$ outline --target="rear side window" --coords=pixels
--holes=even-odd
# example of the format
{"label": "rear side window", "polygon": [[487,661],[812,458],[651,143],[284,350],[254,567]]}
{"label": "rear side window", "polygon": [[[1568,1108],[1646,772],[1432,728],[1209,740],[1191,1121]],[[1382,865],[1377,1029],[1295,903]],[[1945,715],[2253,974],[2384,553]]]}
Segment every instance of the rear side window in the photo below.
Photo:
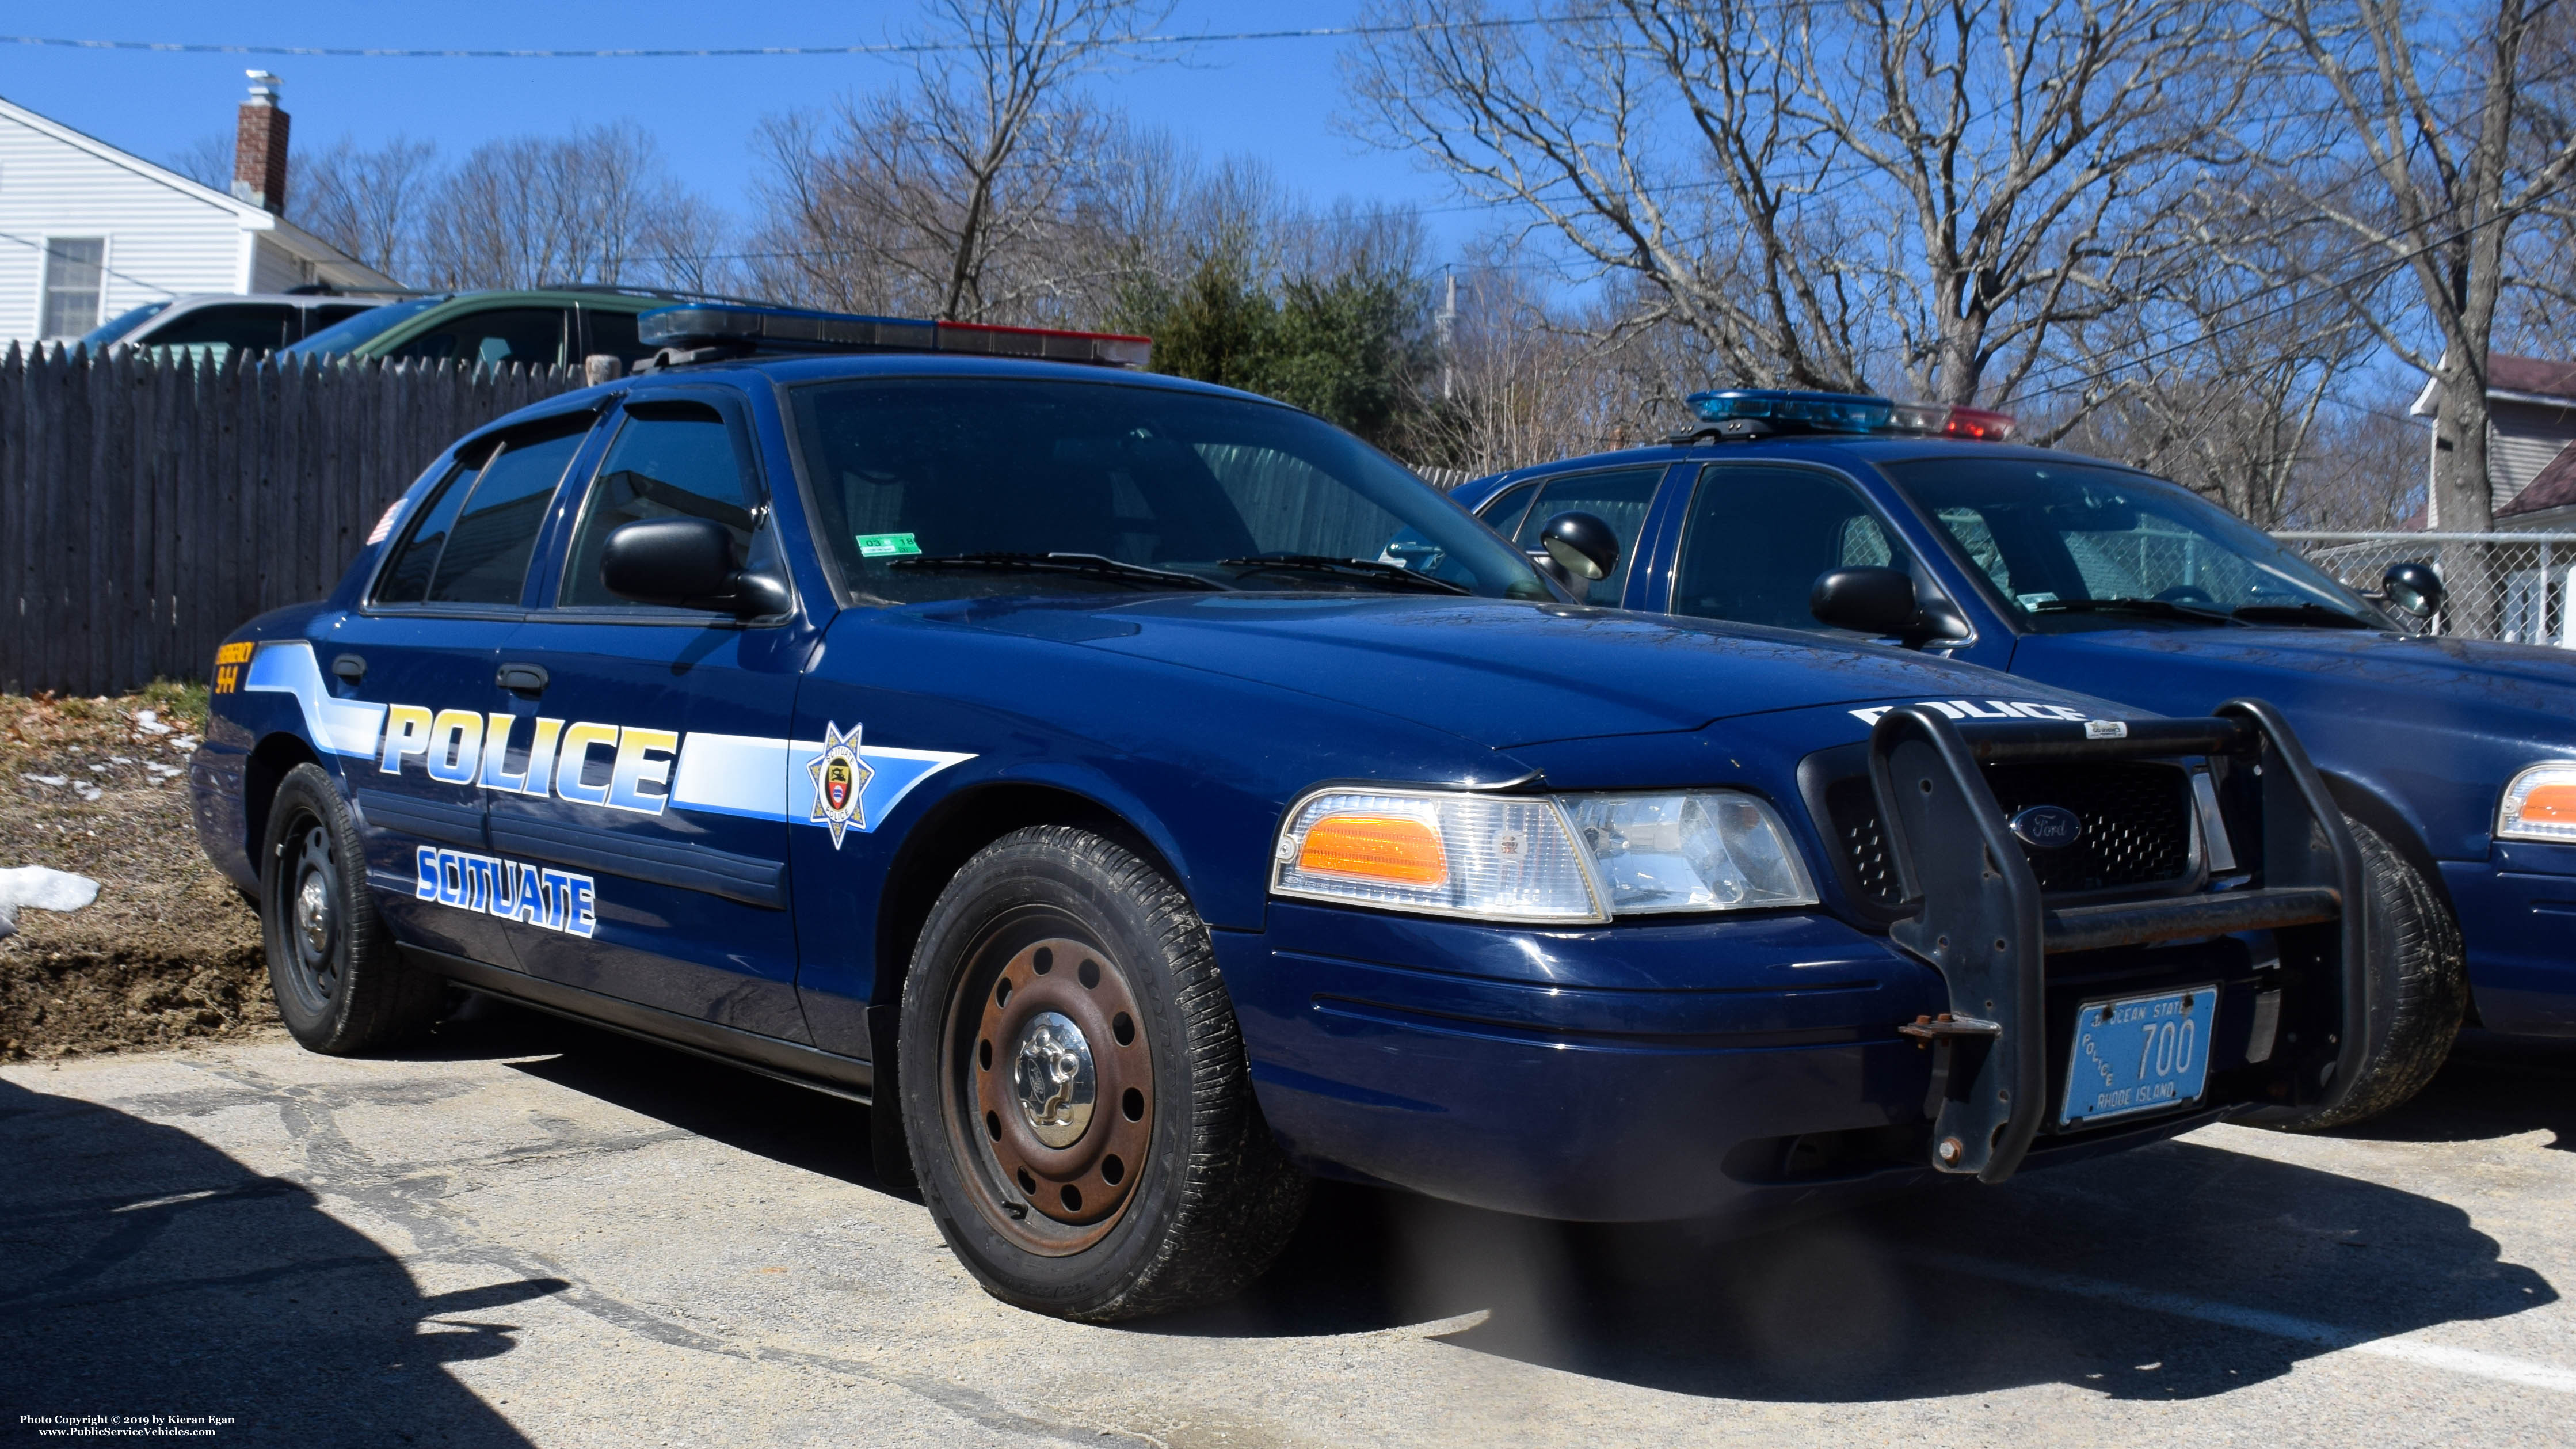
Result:
{"label": "rear side window", "polygon": [[518,604],[529,563],[554,493],[587,433],[586,416],[542,425],[507,436],[477,464],[469,463],[443,484],[390,563],[376,594],[376,603]]}
{"label": "rear side window", "polygon": [[1664,470],[1658,466],[1569,475],[1546,481],[1543,491],[1518,526],[1514,539],[1525,551],[1539,546],[1538,536],[1548,520],[1561,512],[1576,511],[1591,513],[1610,525],[1621,545],[1617,568],[1605,578],[1589,583],[1585,602],[1616,607],[1623,592],[1639,530]]}
{"label": "rear side window", "polygon": [[583,316],[589,332],[586,353],[612,355],[630,363],[654,355],[658,349],[641,344],[636,313],[584,307]]}
{"label": "rear side window", "polygon": [[731,536],[737,562],[750,560],[756,527],[757,498],[732,430],[715,407],[692,401],[658,401],[630,405],[590,492],[558,600],[562,606],[621,606],[631,603],[607,591],[600,578],[600,558],[609,535],[626,524],[654,518],[697,517],[721,524]]}
{"label": "rear side window", "polygon": [[505,308],[474,313],[447,321],[395,348],[393,356],[415,359],[450,359],[468,363],[516,363],[526,365],[553,365],[563,361],[565,329],[571,314],[559,308]]}
{"label": "rear side window", "polygon": [[145,346],[222,346],[245,351],[273,351],[297,338],[292,329],[298,310],[293,304],[250,304],[204,306],[176,315],[140,338]]}

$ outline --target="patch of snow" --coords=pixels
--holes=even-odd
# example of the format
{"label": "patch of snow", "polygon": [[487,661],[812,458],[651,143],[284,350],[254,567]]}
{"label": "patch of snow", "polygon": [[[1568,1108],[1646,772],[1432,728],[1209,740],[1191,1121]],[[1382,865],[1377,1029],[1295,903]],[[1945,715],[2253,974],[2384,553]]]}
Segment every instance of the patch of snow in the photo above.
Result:
{"label": "patch of snow", "polygon": [[152,710],[141,710],[134,716],[134,722],[137,728],[146,733],[156,735],[166,735],[173,732],[172,726],[158,722],[157,712]]}
{"label": "patch of snow", "polygon": [[66,912],[82,909],[94,901],[100,889],[96,881],[74,874],[43,867],[31,866],[12,869],[0,869],[0,938],[16,933],[17,910],[27,907]]}
{"label": "patch of snow", "polygon": [[64,776],[26,773],[20,777],[25,780],[42,785],[58,787],[68,784],[69,780]]}

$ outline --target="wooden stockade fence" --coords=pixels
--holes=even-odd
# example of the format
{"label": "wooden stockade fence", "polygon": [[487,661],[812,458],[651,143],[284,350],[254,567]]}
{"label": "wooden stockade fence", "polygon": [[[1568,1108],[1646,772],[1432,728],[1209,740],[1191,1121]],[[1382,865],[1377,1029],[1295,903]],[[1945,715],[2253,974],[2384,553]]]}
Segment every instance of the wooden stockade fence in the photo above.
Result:
{"label": "wooden stockade fence", "polygon": [[205,679],[220,638],[258,612],[326,594],[384,510],[458,435],[526,404],[583,385],[579,368],[232,356],[199,362],[123,352],[101,356],[55,349],[23,353],[13,344],[0,358],[0,657],[0,693],[114,694],[160,678]]}

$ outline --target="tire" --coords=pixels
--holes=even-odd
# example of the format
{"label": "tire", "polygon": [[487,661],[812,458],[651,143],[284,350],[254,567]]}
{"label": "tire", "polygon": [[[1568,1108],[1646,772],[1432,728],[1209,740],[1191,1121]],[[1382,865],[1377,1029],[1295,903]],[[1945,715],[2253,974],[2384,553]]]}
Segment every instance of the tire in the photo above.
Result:
{"label": "tire", "polygon": [[2296,1120],[2265,1124],[2290,1132],[2320,1132],[2348,1126],[2393,1109],[2415,1096],[2443,1066],[2464,1019],[2467,997],[2464,950],[2458,926],[2442,898],[2404,856],[2368,826],[2345,817],[2364,859],[2370,943],[2369,983],[2375,1023],[2382,1023],[2353,1091],[2335,1108]]}
{"label": "tire", "polygon": [[1307,1181],[1286,1160],[1256,1105],[1236,1021],[1214,960],[1207,930],[1173,882],[1125,848],[1079,828],[1045,826],[1018,830],[985,847],[959,870],[930,911],[903,991],[896,1086],[922,1196],[954,1254],[995,1298],[1038,1313],[1096,1323],[1166,1312],[1229,1297],[1269,1267],[1303,1214]]}
{"label": "tire", "polygon": [[419,1033],[438,1020],[444,1005],[444,981],[402,963],[369,895],[356,822],[328,773],[308,762],[288,772],[271,803],[261,854],[260,916],[272,988],[281,1017],[298,1044],[322,1054],[351,1055],[382,1049]]}

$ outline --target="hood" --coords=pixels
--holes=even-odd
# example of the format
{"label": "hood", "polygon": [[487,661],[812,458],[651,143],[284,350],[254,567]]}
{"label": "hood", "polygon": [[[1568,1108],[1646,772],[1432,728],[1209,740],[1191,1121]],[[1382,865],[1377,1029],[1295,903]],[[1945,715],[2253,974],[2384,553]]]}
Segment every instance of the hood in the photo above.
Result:
{"label": "hood", "polygon": [[1925,697],[2030,700],[2102,709],[2098,702],[1984,669],[1873,646],[1841,644],[1796,633],[1578,606],[1460,598],[1218,594],[1125,601],[990,599],[929,606],[922,612],[951,622],[1154,660],[1325,698],[1399,717],[1500,749],[1547,741],[1697,730],[1724,718],[1783,710]]}
{"label": "hood", "polygon": [[2200,665],[2247,677],[2293,675],[2299,684],[2346,689],[2357,708],[2404,715],[2502,709],[2565,717],[2576,713],[2576,650],[2478,640],[2415,637],[2378,631],[2260,628],[2195,630],[2110,630],[2029,637],[2019,646],[2035,655],[2069,659],[2090,655],[2109,668],[2134,669]]}

